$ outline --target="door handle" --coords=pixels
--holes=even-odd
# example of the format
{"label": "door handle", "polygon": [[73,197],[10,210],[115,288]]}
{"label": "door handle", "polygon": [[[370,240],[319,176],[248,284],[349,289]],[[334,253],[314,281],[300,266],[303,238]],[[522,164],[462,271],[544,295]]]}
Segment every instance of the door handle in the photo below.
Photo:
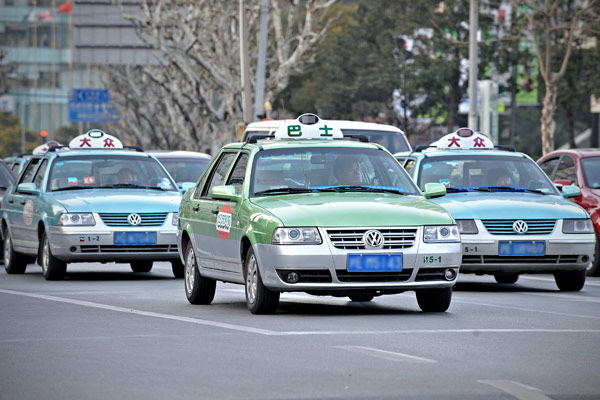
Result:
{"label": "door handle", "polygon": [[192,206],[192,210],[196,212],[199,211],[199,206]]}
{"label": "door handle", "polygon": [[25,205],[26,201],[27,200],[22,200],[20,201],[21,205]]}
{"label": "door handle", "polygon": [[211,213],[217,215],[219,213],[219,209],[214,209],[216,210],[212,210]]}
{"label": "door handle", "polygon": [[8,199],[8,203],[11,203],[11,205],[14,201],[12,197]]}

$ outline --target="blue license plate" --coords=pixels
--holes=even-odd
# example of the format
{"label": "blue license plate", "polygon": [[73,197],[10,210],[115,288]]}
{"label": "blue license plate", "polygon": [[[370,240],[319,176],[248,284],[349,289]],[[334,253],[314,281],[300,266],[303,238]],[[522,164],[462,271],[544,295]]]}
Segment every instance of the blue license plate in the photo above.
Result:
{"label": "blue license plate", "polygon": [[545,241],[499,241],[498,254],[500,256],[541,256],[545,255]]}
{"label": "blue license plate", "polygon": [[120,246],[135,245],[156,245],[156,232],[114,232],[114,245]]}
{"label": "blue license plate", "polygon": [[347,270],[350,272],[377,272],[398,271],[402,271],[402,254],[349,254],[347,260]]}

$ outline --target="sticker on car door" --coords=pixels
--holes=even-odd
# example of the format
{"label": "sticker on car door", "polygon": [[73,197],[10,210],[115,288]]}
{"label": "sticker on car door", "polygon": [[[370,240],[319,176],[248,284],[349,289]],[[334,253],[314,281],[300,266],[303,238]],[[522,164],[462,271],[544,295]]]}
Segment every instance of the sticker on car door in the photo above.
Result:
{"label": "sticker on car door", "polygon": [[232,222],[232,211],[230,205],[224,205],[220,210],[217,216],[216,225],[216,229],[219,235],[223,239],[227,239],[229,235]]}

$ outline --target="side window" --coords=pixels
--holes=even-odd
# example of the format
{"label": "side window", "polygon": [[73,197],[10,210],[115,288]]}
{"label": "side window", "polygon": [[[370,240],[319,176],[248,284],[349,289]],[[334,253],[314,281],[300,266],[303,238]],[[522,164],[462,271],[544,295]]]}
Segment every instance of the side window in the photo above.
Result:
{"label": "side window", "polygon": [[213,170],[211,171],[211,175],[208,182],[204,187],[204,189],[202,192],[202,197],[207,197],[211,189],[216,186],[223,185],[224,179],[238,153],[229,152],[223,154]]}
{"label": "side window", "polygon": [[39,157],[36,159],[32,159],[26,167],[25,170],[21,176],[19,183],[29,183],[33,181],[33,175],[40,161]]}
{"label": "side window", "polygon": [[553,179],[552,174],[557,164],[558,164],[559,158],[557,157],[558,158],[553,158],[544,162],[540,166],[545,173],[552,179]]}
{"label": "side window", "polygon": [[36,173],[33,181],[38,189],[41,189],[41,185],[45,176],[48,164],[48,160],[44,159],[41,164]]}
{"label": "side window", "polygon": [[414,178],[413,171],[414,173],[414,168],[416,164],[416,161],[413,159],[409,159],[403,164],[404,168],[409,175]]}
{"label": "side window", "polygon": [[570,180],[574,184],[578,184],[577,180],[576,167],[573,159],[569,156],[563,156],[560,160],[556,174],[554,178],[556,180]]}
{"label": "side window", "polygon": [[236,194],[240,195],[242,186],[244,182],[248,160],[249,157],[247,153],[242,153],[238,159],[230,176],[227,182],[227,185],[233,185],[235,188]]}

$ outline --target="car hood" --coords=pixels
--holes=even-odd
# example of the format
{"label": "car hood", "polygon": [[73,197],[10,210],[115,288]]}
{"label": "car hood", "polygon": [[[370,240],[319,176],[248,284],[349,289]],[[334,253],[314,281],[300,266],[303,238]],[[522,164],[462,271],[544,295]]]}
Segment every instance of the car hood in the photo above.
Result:
{"label": "car hood", "polygon": [[529,193],[499,192],[490,193],[468,192],[464,193],[450,193],[443,197],[431,200],[448,210],[455,219],[549,219],[572,218],[584,218],[588,216],[581,207],[559,196],[533,194]]}
{"label": "car hood", "polygon": [[393,194],[345,192],[347,193],[319,193],[270,196],[250,199],[252,203],[266,210],[282,221],[285,226],[347,227],[352,226],[368,227],[395,226],[416,226],[428,224],[450,224],[455,223],[448,213],[442,208],[420,196],[404,196]]}
{"label": "car hood", "polygon": [[52,198],[69,212],[125,213],[126,212],[177,212],[179,207],[181,196],[178,192],[135,189],[95,189],[89,190],[66,191],[47,194],[48,197]]}

